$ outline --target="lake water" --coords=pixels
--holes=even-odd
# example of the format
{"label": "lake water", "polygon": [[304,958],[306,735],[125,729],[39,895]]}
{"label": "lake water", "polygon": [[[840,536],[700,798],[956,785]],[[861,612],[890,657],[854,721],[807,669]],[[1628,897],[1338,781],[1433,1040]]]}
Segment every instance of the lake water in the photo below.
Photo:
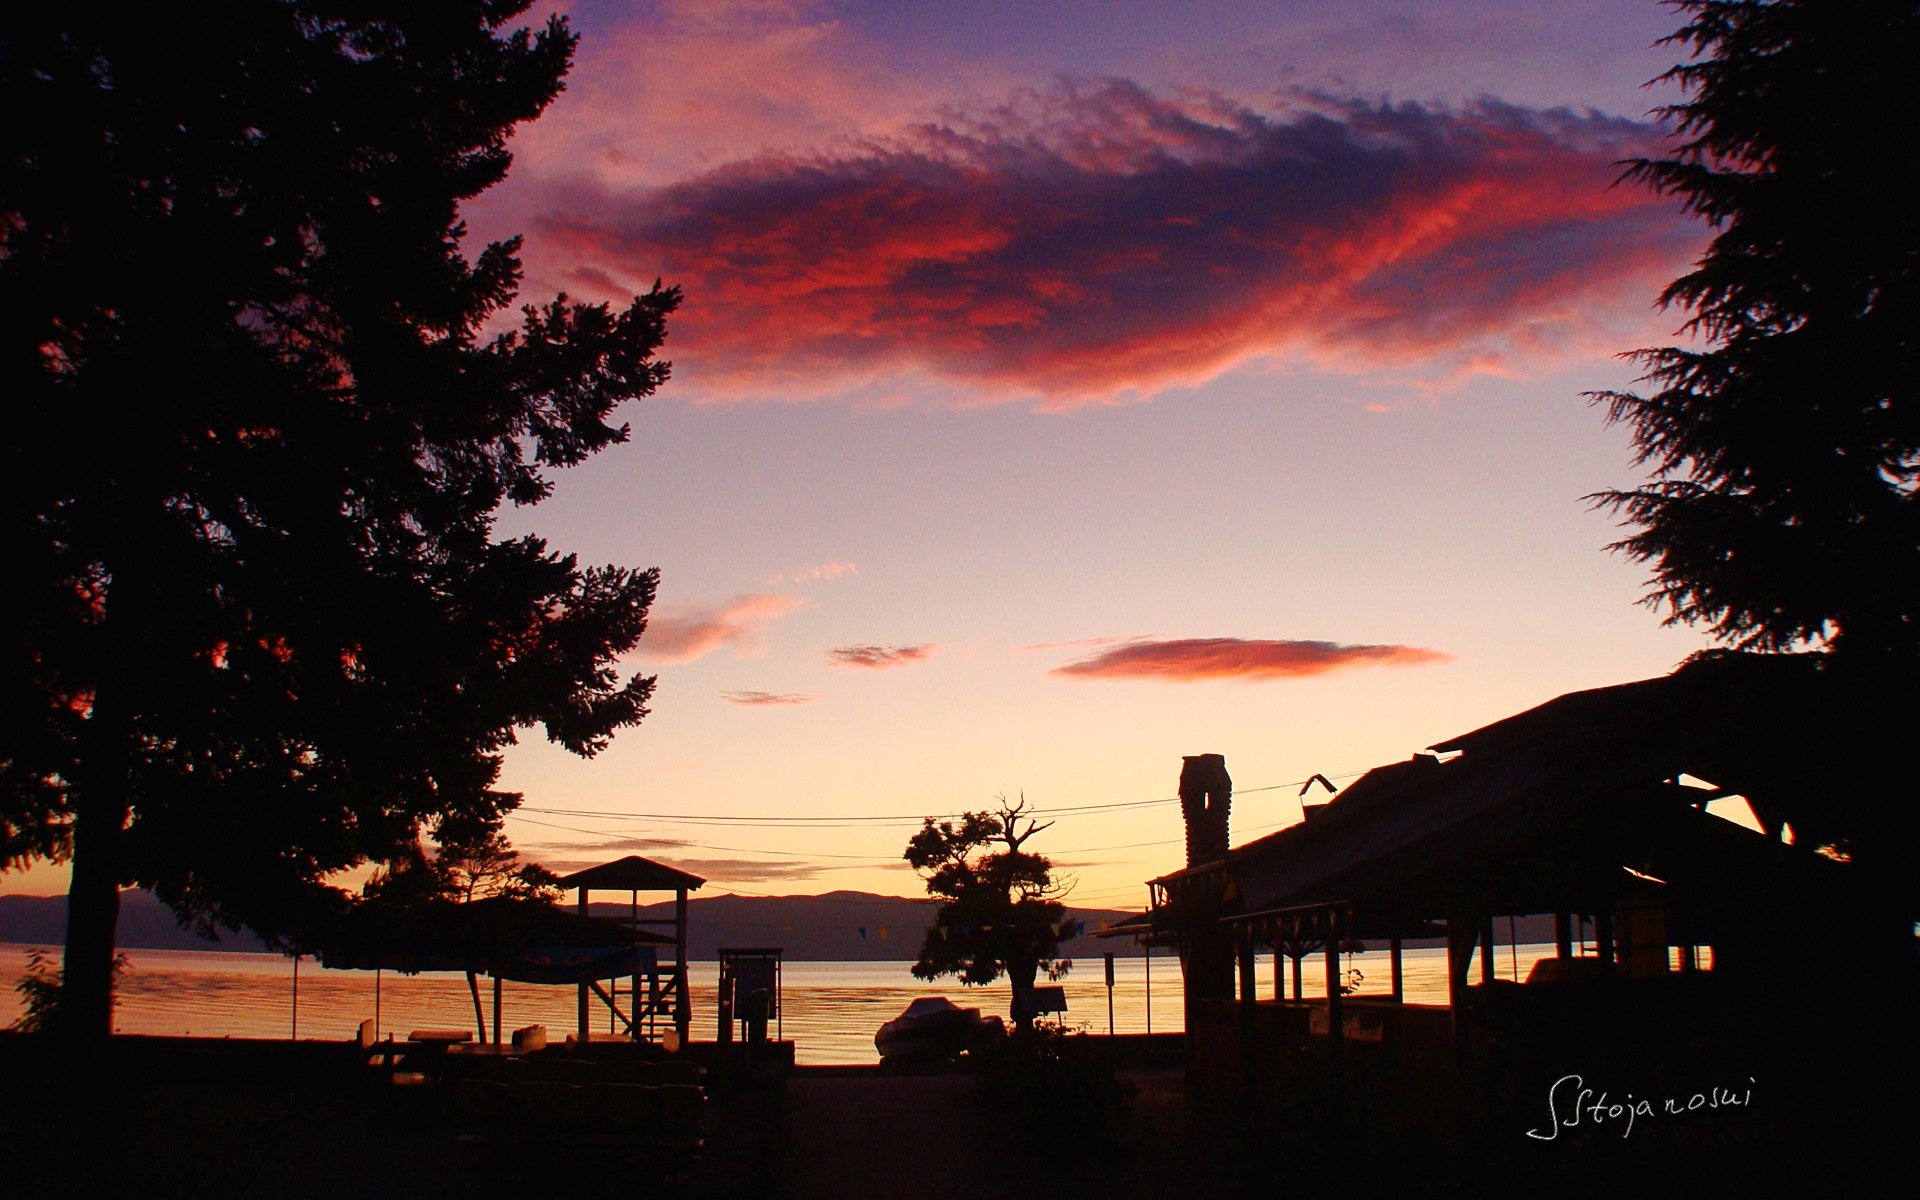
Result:
{"label": "lake water", "polygon": [[[295,1032],[293,960],[273,954],[151,950],[131,950],[131,968],[121,979],[115,1029],[132,1034],[286,1038]],[[810,1065],[877,1062],[872,1034],[919,996],[938,995],[989,1014],[1006,1015],[1010,990],[1004,985],[965,989],[950,979],[928,984],[912,977],[909,962],[786,962],[783,967],[783,1035],[796,1043],[796,1060]],[[1155,952],[1150,965],[1132,948],[1116,960],[1112,1029],[1121,1034],[1181,1030],[1182,992],[1178,960],[1166,951]],[[301,960],[298,983],[298,1035],[303,1039],[346,1040],[376,1011],[376,978],[373,972],[324,970],[310,958]],[[431,973],[407,977],[385,972],[378,981],[379,1027],[402,1038],[416,1028],[474,1028],[472,1003],[463,974]],[[544,1024],[556,1038],[577,1027],[575,989],[506,982],[502,995],[505,1028]],[[1108,1033],[1108,996],[1101,959],[1081,959],[1064,981],[1067,1025]],[[1404,954],[1405,1000],[1416,1003],[1446,1003],[1445,949],[1408,949]],[[715,1037],[718,964],[696,961],[692,966],[693,1036],[702,1040]],[[27,966],[29,946],[0,944],[0,1028],[15,1021],[23,1008],[15,987]],[[1499,978],[1524,978],[1532,963],[1553,953],[1553,946],[1498,946],[1494,959]],[[1376,951],[1347,956],[1346,967],[1361,971],[1360,994],[1386,991],[1389,978],[1388,954]],[[1302,964],[1305,995],[1325,994],[1323,960],[1311,956]],[[1272,995],[1273,963],[1263,955],[1258,970],[1260,995]],[[596,998],[592,1004],[595,1029],[608,1028],[609,1014]],[[492,1021],[490,980],[481,979],[487,1021]]]}

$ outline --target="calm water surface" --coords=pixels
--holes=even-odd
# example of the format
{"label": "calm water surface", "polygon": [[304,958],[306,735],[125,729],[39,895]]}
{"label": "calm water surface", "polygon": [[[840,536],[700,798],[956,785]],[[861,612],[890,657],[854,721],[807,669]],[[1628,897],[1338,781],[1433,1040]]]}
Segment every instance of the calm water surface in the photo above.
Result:
{"label": "calm water surface", "polygon": [[[122,978],[115,1026],[121,1033],[272,1038],[294,1035],[294,963],[283,955],[133,949],[130,970]],[[873,1033],[917,997],[936,994],[991,1015],[1008,1013],[1008,987],[964,988],[950,980],[927,984],[912,977],[909,962],[787,962],[783,970],[783,1034],[796,1043],[797,1061],[814,1064],[875,1062]],[[377,982],[373,972],[324,970],[308,957],[299,967],[297,1019],[300,1039],[346,1040],[378,1007],[381,1030],[403,1038],[413,1028],[474,1028],[472,1001],[463,975],[437,972],[407,977],[384,972]],[[1135,952],[1117,959],[1112,1029],[1120,1033],[1148,1032],[1179,1031],[1183,998],[1177,959],[1161,950],[1151,960],[1151,1008],[1149,1013],[1148,964]],[[502,993],[505,1028],[544,1023],[556,1038],[576,1027],[575,989],[506,982]],[[1108,997],[1101,960],[1080,960],[1065,980],[1068,1024],[1097,1033],[1108,1032]],[[1403,957],[1408,1002],[1445,1003],[1445,950],[1409,948]],[[715,1037],[717,963],[692,963],[693,1035],[702,1040]],[[0,1027],[16,1020],[23,1006],[15,988],[25,968],[30,946],[0,944]],[[1499,946],[1494,957],[1499,978],[1524,978],[1534,961],[1552,954],[1553,946]],[[1388,954],[1377,951],[1347,956],[1346,967],[1361,971],[1361,994],[1388,990]],[[1311,956],[1302,964],[1306,995],[1325,994],[1323,961]],[[1259,994],[1271,995],[1274,977],[1271,960],[1263,956],[1259,966]],[[608,1028],[609,1014],[596,998],[593,1002],[594,1028]],[[485,1015],[491,1024],[491,981],[481,978]]]}

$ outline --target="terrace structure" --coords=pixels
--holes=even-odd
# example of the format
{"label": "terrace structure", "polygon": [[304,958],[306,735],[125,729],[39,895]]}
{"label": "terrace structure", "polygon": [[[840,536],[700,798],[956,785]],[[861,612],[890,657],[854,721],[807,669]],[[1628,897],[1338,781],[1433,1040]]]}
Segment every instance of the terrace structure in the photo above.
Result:
{"label": "terrace structure", "polygon": [[[1401,1118],[1445,1110],[1444,1099],[1495,1062],[1516,1079],[1615,1053],[1749,1074],[1756,1045],[1779,1050],[1778,1022],[1820,1021],[1802,977],[1809,952],[1850,981],[1876,980],[1912,989],[1914,892],[1902,864],[1853,858],[1902,843],[1888,833],[1912,818],[1886,786],[1899,777],[1884,703],[1811,656],[1722,655],[1689,664],[1664,677],[1569,694],[1366,773],[1324,804],[1306,805],[1304,821],[1151,881],[1153,928],[1178,941],[1186,977],[1189,1074],[1199,1086],[1257,1096],[1299,1087],[1309,1078],[1404,1107]],[[1522,917],[1552,918],[1555,951],[1520,979],[1500,979],[1494,943]],[[1447,1003],[1407,1003],[1402,947],[1418,939],[1445,939]],[[1186,802],[1197,759],[1188,759],[1181,790],[1192,846],[1226,846],[1225,810]],[[1358,988],[1342,956],[1369,941],[1389,954],[1385,982]],[[1273,950],[1272,990],[1265,996],[1254,966],[1260,949]],[[1302,995],[1302,959],[1312,954],[1325,962],[1310,995]],[[1200,767],[1219,786],[1225,762]],[[1285,961],[1292,960],[1293,998],[1286,996]],[[1752,820],[1722,819],[1742,804]]]}

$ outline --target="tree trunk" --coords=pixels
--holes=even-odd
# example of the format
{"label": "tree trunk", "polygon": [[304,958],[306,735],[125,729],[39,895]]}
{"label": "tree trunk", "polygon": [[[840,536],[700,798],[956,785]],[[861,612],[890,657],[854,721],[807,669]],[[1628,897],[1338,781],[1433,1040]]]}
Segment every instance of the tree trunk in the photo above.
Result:
{"label": "tree trunk", "polygon": [[103,1042],[111,1035],[116,929],[120,906],[121,850],[130,807],[131,777],[131,725],[124,708],[106,688],[97,698],[83,745],[81,786],[76,797],[71,878],[68,896],[66,940],[57,1026],[62,1036],[73,1042]]}
{"label": "tree trunk", "polygon": [[1036,960],[1008,961],[1007,972],[1012,988],[1013,1002],[1010,1014],[1017,1028],[1024,1030],[1031,1029],[1037,1014],[1031,1010],[1031,992],[1037,976],[1038,966]]}

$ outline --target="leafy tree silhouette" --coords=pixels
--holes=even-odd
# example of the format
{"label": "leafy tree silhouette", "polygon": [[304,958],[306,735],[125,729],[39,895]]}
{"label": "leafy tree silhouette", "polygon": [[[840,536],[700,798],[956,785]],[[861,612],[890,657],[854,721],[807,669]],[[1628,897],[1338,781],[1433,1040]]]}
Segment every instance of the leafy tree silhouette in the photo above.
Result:
{"label": "leafy tree silhouette", "polygon": [[355,5],[288,0],[93,10],[38,5],[1,29],[0,362],[11,425],[0,470],[0,528],[9,557],[9,600],[0,619],[0,862],[72,854],[61,1022],[76,1037],[106,1035],[120,886],[148,886],[203,933],[245,925],[284,945],[349,902],[327,877],[364,861],[396,862],[441,824],[484,835],[519,799],[494,788],[501,752],[525,726],[584,756],[645,715],[653,679],[618,676],[612,662],[642,636],[657,573],[581,565],[534,537],[495,540],[495,509],[544,499],[553,473],[628,438],[612,410],[657,389],[669,368],[655,357],[679,292],[656,286],[622,310],[557,300],[524,310],[517,331],[494,332],[518,285],[517,238],[463,255],[458,206],[503,178],[510,130],[540,113],[559,91],[576,41],[563,20],[514,30],[524,0]]}
{"label": "leafy tree silhouette", "polygon": [[903,858],[923,877],[929,895],[945,901],[924,940],[912,974],[927,981],[954,974],[964,985],[986,985],[1006,974],[1014,988],[1016,1024],[1030,1026],[1035,1015],[1019,1002],[1042,970],[1055,981],[1069,972],[1072,961],[1054,957],[1065,936],[1061,931],[1066,886],[1054,879],[1051,861],[1024,848],[1027,841],[1052,825],[1032,819],[1023,796],[1011,804],[1001,795],[997,812],[964,812],[959,822],[927,820],[910,841]]}
{"label": "leafy tree silhouette", "polygon": [[1839,660],[1911,662],[1920,645],[1920,416],[1914,397],[1920,367],[1920,226],[1901,150],[1920,137],[1920,113],[1910,96],[1912,64],[1920,53],[1920,10],[1899,0],[1679,0],[1689,22],[1668,40],[1694,53],[1661,78],[1683,86],[1687,99],[1664,110],[1683,138],[1670,158],[1633,161],[1626,176],[1679,199],[1717,232],[1699,264],[1664,290],[1661,303],[1686,308],[1691,345],[1637,350],[1650,392],[1599,392],[1611,420],[1631,427],[1639,461],[1655,468],[1650,484],[1594,496],[1639,529],[1614,547],[1655,568],[1648,604],[1666,608],[1669,623],[1700,623],[1738,649],[1779,650],[1825,644]]}

